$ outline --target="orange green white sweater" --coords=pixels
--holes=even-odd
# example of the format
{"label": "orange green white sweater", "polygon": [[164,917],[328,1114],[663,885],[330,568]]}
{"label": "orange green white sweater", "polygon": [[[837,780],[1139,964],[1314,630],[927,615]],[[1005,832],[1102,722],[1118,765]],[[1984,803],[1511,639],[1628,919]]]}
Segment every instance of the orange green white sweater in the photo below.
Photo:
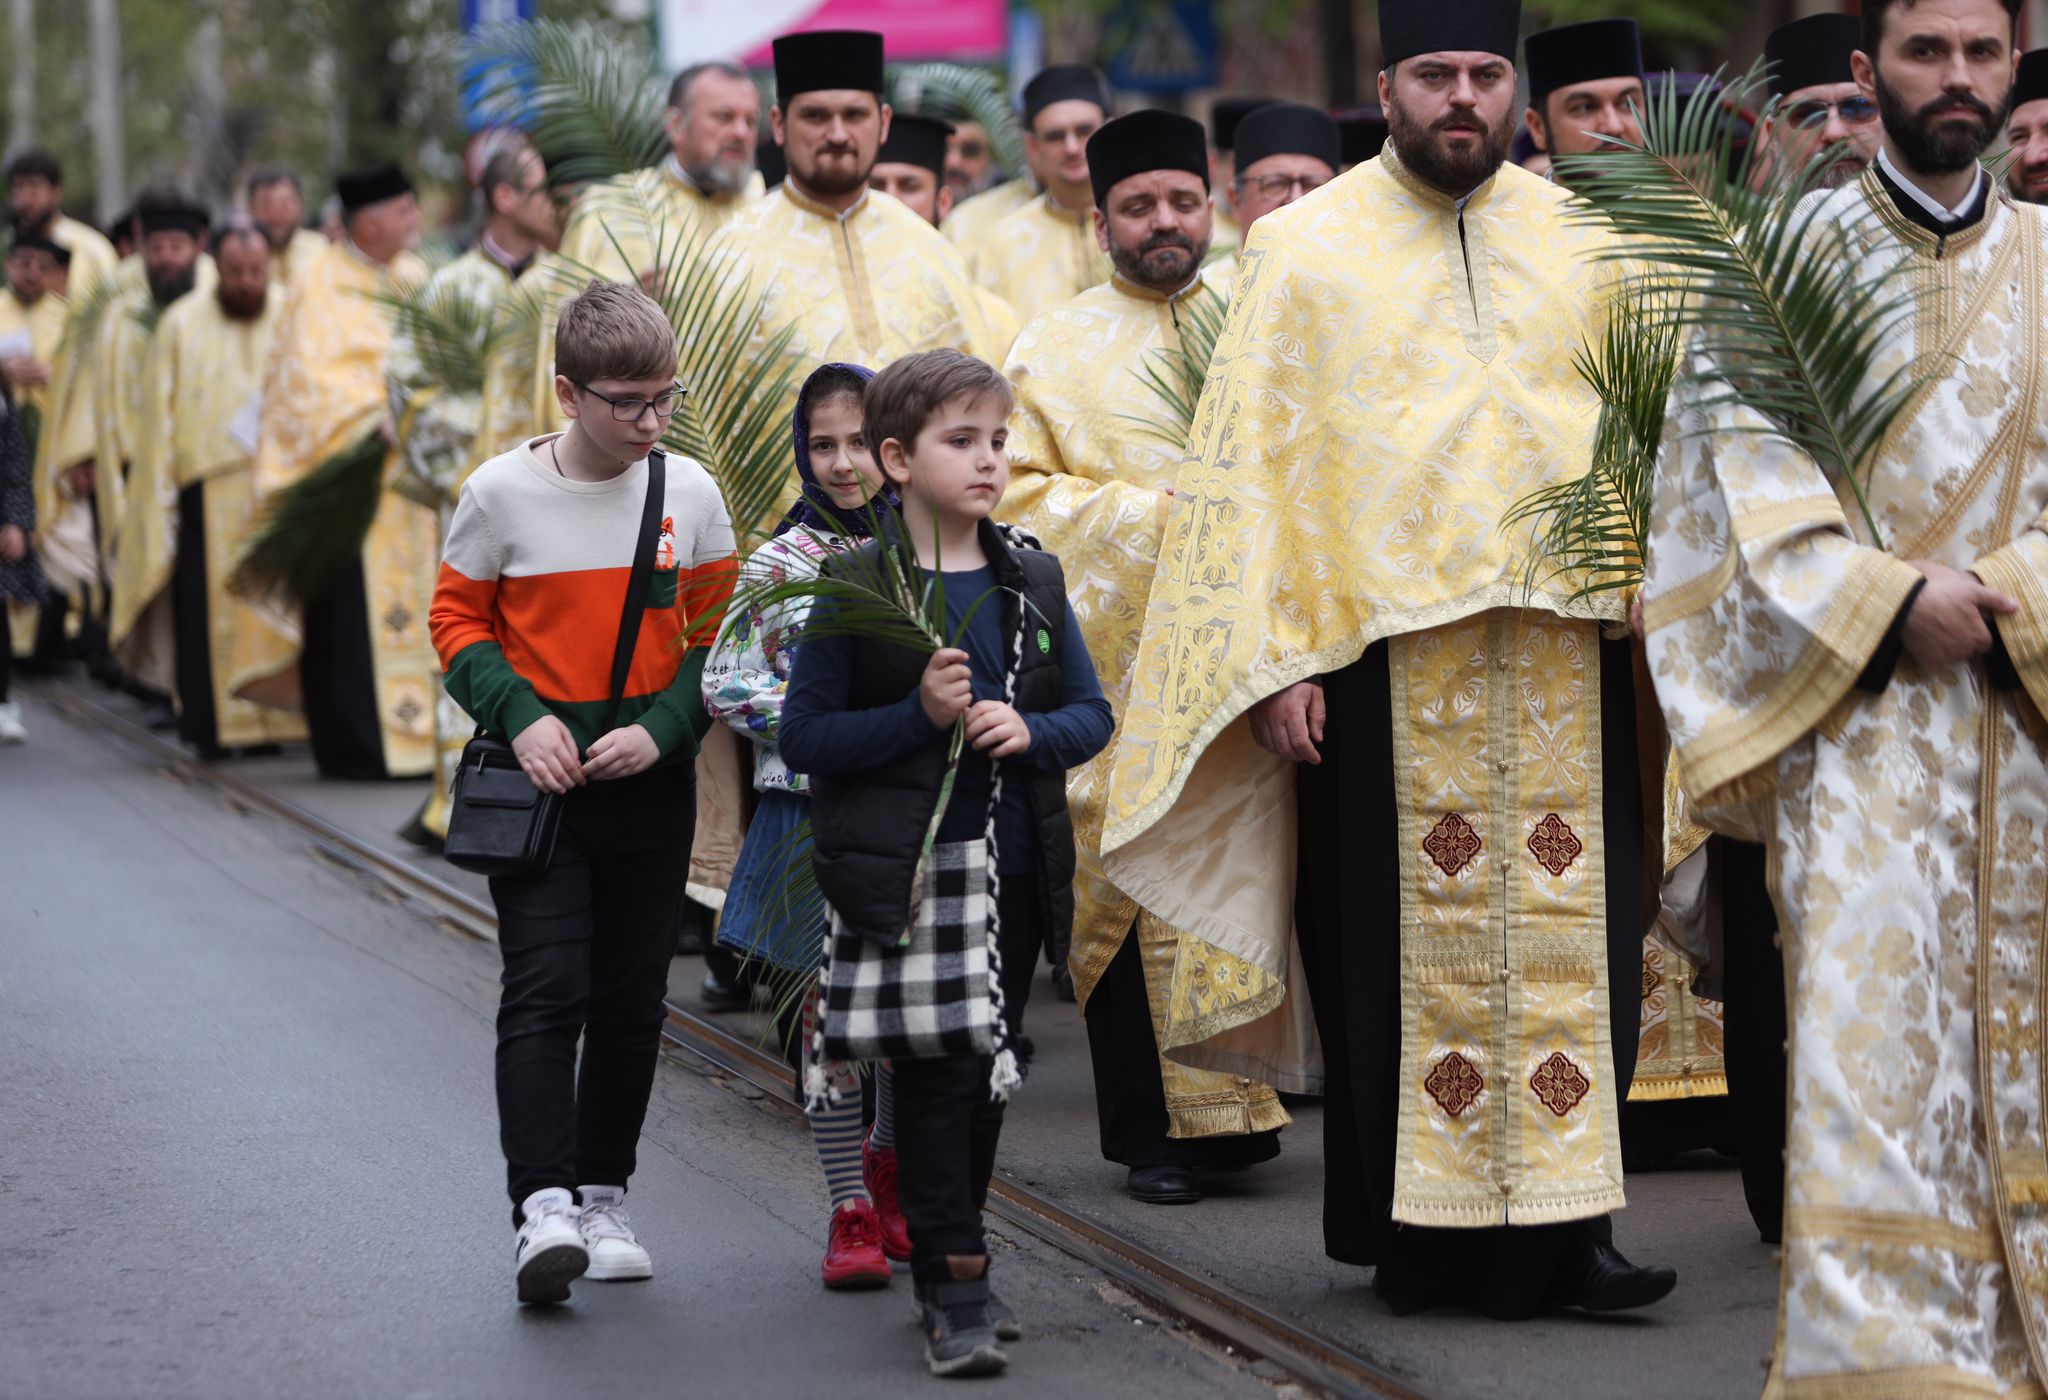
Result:
{"label": "orange green white sweater", "polygon": [[[539,437],[481,465],[465,484],[450,525],[429,619],[449,695],[492,734],[509,739],[548,713],[563,720],[581,750],[598,738],[610,693],[611,665],[647,486],[645,460],[608,482],[570,481],[532,451]],[[653,737],[665,763],[692,758],[709,723],[700,698],[700,673],[733,591],[737,570],[734,535],[723,499],[709,474],[690,458],[668,454],[663,515],[653,577],[619,713],[618,725],[640,724]]]}

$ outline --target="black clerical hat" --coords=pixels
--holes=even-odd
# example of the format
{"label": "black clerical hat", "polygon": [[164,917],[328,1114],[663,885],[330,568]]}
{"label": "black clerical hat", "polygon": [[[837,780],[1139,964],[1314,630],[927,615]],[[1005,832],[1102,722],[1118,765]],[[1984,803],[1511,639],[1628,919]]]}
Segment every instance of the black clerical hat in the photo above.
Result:
{"label": "black clerical hat", "polygon": [[772,51],[778,104],[785,105],[800,93],[823,90],[849,90],[882,93],[885,84],[883,35],[872,31],[822,30],[781,36],[773,40]]}
{"label": "black clerical hat", "polygon": [[336,179],[335,191],[346,217],[371,205],[412,193],[414,186],[397,165],[389,163],[343,174]]}
{"label": "black clerical hat", "polygon": [[144,199],[138,202],[135,212],[140,224],[140,234],[145,237],[152,233],[165,232],[183,233],[197,238],[209,229],[212,220],[208,211],[181,196],[176,198]]}
{"label": "black clerical hat", "polygon": [[2011,106],[2015,108],[2025,103],[2048,98],[2048,48],[2029,50],[2021,57],[2011,99]]}
{"label": "black clerical hat", "polygon": [[1473,51],[1496,54],[1512,62],[1515,57],[1520,20],[1520,0],[1379,0],[1379,18],[1383,67],[1390,69],[1402,61],[1432,52]]}
{"label": "black clerical hat", "polygon": [[44,252],[57,261],[60,266],[68,267],[73,259],[70,250],[44,235],[16,230],[8,245],[8,253],[18,250],[32,250]]}
{"label": "black clerical hat", "polygon": [[1389,127],[1383,112],[1376,106],[1364,106],[1337,110],[1331,114],[1338,127],[1342,165],[1347,168],[1377,157],[1386,143]]}
{"label": "black clerical hat", "polygon": [[1278,99],[1267,97],[1232,96],[1219,98],[1212,104],[1210,116],[1211,143],[1219,151],[1228,152],[1234,150],[1236,135],[1243,120],[1253,112],[1276,103]]}
{"label": "black clerical hat", "polygon": [[1302,155],[1324,161],[1334,174],[1340,167],[1341,145],[1337,123],[1320,109],[1297,103],[1272,103],[1250,114],[1237,129],[1233,169],[1240,174],[1261,159],[1278,154]]}
{"label": "black clerical hat", "polygon": [[1038,113],[1049,106],[1062,101],[1077,100],[1093,103],[1107,115],[1111,107],[1106,81],[1100,71],[1087,65],[1063,64],[1044,68],[1026,84],[1023,93],[1023,121],[1028,129]]}
{"label": "black clerical hat", "polygon": [[1773,30],[1766,41],[1765,58],[1772,64],[1768,85],[1773,96],[1782,96],[1805,88],[1853,81],[1849,57],[1861,47],[1861,19],[1852,15],[1831,13],[1806,16]]}
{"label": "black clerical hat", "polygon": [[924,167],[943,179],[948,138],[955,132],[952,124],[926,116],[896,112],[892,118],[888,137],[881,147],[876,163],[897,163]]}
{"label": "black clerical hat", "polygon": [[1199,176],[1207,188],[1209,176],[1207,135],[1201,124],[1183,115],[1156,109],[1145,109],[1108,121],[1089,138],[1086,149],[1095,202],[1099,209],[1116,183],[1132,176],[1158,170],[1183,170]]}
{"label": "black clerical hat", "polygon": [[1644,70],[1638,26],[1632,18],[1605,18],[1570,24],[1532,33],[1523,43],[1531,106],[1541,110],[1546,97],[1558,89],[1579,83],[1612,78],[1642,78]]}

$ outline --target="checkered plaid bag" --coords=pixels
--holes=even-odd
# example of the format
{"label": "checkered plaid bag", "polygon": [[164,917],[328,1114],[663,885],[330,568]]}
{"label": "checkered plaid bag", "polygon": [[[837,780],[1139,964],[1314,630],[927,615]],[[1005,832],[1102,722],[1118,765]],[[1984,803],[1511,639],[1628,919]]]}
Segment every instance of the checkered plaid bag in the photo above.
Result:
{"label": "checkered plaid bag", "polygon": [[986,841],[934,844],[925,868],[907,946],[885,950],[843,927],[836,914],[832,917],[824,996],[824,1053],[826,1060],[866,1060],[994,1054],[998,1017],[989,993],[991,971],[988,933],[992,902]]}

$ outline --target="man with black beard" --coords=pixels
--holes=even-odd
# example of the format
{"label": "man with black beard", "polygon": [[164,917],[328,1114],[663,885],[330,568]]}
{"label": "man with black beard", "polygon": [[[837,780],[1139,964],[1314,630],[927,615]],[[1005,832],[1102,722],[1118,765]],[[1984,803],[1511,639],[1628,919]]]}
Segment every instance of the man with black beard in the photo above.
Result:
{"label": "man with black beard", "polygon": [[210,287],[214,269],[204,254],[210,221],[208,212],[173,189],[145,190],[136,203],[142,279],[117,295],[97,323],[95,373],[95,484],[100,508],[101,542],[111,581],[108,641],[133,686],[161,703],[154,721],[167,726],[173,713],[167,701],[175,686],[172,615],[160,587],[145,587],[139,561],[152,552],[140,543],[124,553],[123,539],[142,540],[172,527],[163,501],[144,492],[131,502],[127,481],[147,440],[160,430],[145,411],[145,362],[155,324],[166,310],[195,289],[203,275]]}
{"label": "man with black beard", "polygon": [[2011,156],[2007,176],[2008,190],[2015,198],[2028,203],[2048,203],[2048,49],[2036,49],[2022,55],[2015,82],[2011,114],[2006,124],[2006,137]]}
{"label": "man with black beard", "polygon": [[283,294],[272,283],[273,248],[264,228],[240,218],[222,232],[214,253],[218,277],[212,293],[184,297],[164,312],[149,343],[143,376],[143,408],[151,429],[134,455],[127,496],[131,525],[122,531],[122,576],[147,595],[147,606],[167,606],[175,625],[175,667],[180,736],[204,757],[306,737],[303,718],[232,697],[228,690],[240,638],[248,626],[249,606],[226,587],[257,514],[251,470],[255,409]]}
{"label": "man with black beard", "polygon": [[1599,401],[1571,364],[1611,315],[1610,235],[1574,217],[1567,192],[1504,162],[1516,121],[1516,0],[1382,0],[1379,94],[1391,131],[1381,155],[1255,225],[1170,503],[1109,775],[1101,870],[1148,915],[1180,931],[1161,1046],[1177,1062],[1324,1094],[1324,1248],[1336,1260],[1375,1268],[1374,1290],[1397,1314],[1450,1304],[1517,1319],[1556,1305],[1607,1311],[1651,1304],[1675,1286],[1672,1270],[1634,1267],[1614,1249],[1608,1214],[1624,1205],[1618,1120],[1633,1070],[1642,958],[1643,801],[1630,648],[1619,602],[1585,601],[1541,566],[1532,528],[1502,523],[1528,492],[1581,477],[1590,463]]}
{"label": "man with black beard", "polygon": [[[1181,382],[1180,355],[1198,317],[1220,318],[1229,294],[1227,269],[1202,266],[1211,244],[1213,218],[1205,131],[1189,117],[1143,110],[1107,122],[1086,143],[1097,242],[1115,268],[1110,280],[1046,311],[1020,333],[1004,369],[1017,393],[1009,443],[1013,477],[999,511],[1063,558],[1088,647],[1113,710],[1121,706],[1187,429],[1158,391],[1159,376]],[[1178,1204],[1201,1199],[1202,1173],[1241,1170],[1278,1154],[1278,1129],[1290,1120],[1271,1086],[1252,1077],[1191,1069],[1160,1054],[1180,930],[1150,915],[1104,878],[1097,858],[1108,776],[1107,754],[1067,775],[1078,862],[1071,949],[1049,950],[1068,966],[1088,1027],[1103,1157],[1125,1167],[1128,1193],[1145,1203]]]}

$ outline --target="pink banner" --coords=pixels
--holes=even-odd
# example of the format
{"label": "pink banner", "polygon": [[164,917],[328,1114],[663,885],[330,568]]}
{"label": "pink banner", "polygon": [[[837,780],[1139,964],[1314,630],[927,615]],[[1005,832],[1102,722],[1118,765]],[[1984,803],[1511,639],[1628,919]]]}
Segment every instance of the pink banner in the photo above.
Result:
{"label": "pink banner", "polygon": [[[823,0],[801,17],[782,24],[780,32],[848,29],[877,31],[885,35],[885,54],[890,62],[935,59],[988,59],[1001,57],[1007,46],[1007,0]],[[773,61],[770,49],[765,43],[744,58],[749,66],[766,67]]]}

